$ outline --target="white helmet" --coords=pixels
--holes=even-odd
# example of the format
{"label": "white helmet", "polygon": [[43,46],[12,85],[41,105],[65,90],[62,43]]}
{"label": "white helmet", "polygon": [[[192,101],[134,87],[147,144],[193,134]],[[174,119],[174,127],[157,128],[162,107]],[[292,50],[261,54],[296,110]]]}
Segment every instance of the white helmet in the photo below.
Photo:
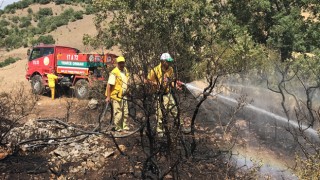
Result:
{"label": "white helmet", "polygon": [[170,62],[174,61],[173,60],[173,59],[169,53],[163,53],[160,58],[160,60],[164,60]]}

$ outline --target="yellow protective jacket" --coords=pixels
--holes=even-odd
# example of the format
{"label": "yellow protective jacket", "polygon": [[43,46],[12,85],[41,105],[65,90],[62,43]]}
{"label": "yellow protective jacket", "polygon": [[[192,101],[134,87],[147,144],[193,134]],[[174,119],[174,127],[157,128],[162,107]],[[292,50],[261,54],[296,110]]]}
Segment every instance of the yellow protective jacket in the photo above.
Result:
{"label": "yellow protective jacket", "polygon": [[173,78],[174,72],[172,67],[170,67],[164,72],[162,72],[161,63],[160,64],[151,70],[148,75],[148,80],[155,82],[159,85],[164,85],[162,86],[167,88],[165,89],[165,93],[168,93],[169,91],[169,87],[166,87],[168,85],[165,83],[163,83],[163,80],[169,78]]}
{"label": "yellow protective jacket", "polygon": [[[111,91],[110,95],[111,99],[119,101],[121,101],[123,96],[123,88],[122,90],[123,81],[121,77],[121,73],[118,67],[116,67],[109,73],[115,75],[116,79],[115,84],[114,86],[111,86]],[[125,68],[124,67],[124,71],[127,78],[129,79],[129,73],[127,69]],[[105,96],[107,96],[108,92],[107,93],[108,89],[106,89]]]}
{"label": "yellow protective jacket", "polygon": [[54,88],[55,86],[55,82],[57,78],[58,80],[58,77],[54,74],[47,74],[48,80],[48,85],[50,88]]}

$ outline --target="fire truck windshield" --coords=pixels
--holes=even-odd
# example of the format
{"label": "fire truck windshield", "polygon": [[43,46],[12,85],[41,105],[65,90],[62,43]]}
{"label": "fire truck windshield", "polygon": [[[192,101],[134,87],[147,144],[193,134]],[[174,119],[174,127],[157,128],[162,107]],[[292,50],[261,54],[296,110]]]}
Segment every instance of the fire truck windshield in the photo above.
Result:
{"label": "fire truck windshield", "polygon": [[31,53],[29,60],[30,61],[34,60],[35,59],[49,55],[54,53],[54,48],[52,47],[46,47],[44,48],[34,48]]}
{"label": "fire truck windshield", "polygon": [[39,48],[34,48],[31,53],[29,60],[30,61],[38,58],[41,57],[41,49]]}

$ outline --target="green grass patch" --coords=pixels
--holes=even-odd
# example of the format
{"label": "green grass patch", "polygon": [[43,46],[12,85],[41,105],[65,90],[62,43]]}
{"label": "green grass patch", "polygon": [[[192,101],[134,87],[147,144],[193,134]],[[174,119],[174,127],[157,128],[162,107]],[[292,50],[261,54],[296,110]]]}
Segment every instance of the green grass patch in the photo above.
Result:
{"label": "green grass patch", "polygon": [[19,60],[21,60],[21,58],[18,58],[10,57],[8,58],[4,60],[6,61],[0,62],[0,68],[7,66],[14,63]]}

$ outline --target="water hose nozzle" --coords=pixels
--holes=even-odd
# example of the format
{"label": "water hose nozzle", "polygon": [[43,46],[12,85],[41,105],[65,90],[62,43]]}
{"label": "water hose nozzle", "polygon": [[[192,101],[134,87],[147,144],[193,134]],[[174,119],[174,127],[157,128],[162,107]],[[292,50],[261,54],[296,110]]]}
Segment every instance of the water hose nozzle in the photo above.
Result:
{"label": "water hose nozzle", "polygon": [[180,85],[184,85],[185,87],[186,83],[183,82],[178,80],[177,83],[177,85],[182,86]]}

